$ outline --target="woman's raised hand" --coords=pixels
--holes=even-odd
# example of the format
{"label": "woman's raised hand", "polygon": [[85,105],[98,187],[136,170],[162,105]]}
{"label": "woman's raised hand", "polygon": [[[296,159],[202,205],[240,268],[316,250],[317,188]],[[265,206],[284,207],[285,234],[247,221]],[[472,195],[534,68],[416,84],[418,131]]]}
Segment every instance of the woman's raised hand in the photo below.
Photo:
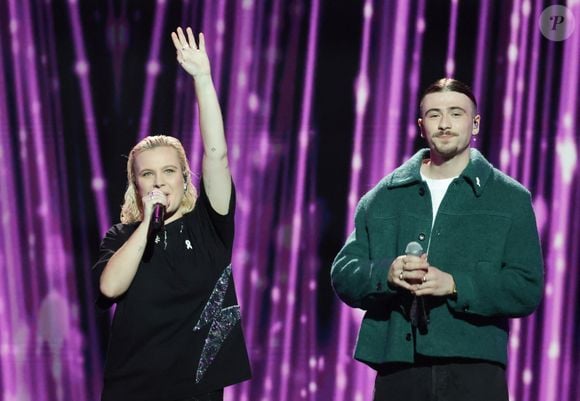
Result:
{"label": "woman's raised hand", "polygon": [[211,71],[209,59],[206,50],[205,41],[203,33],[199,33],[199,43],[196,43],[192,29],[189,27],[186,29],[187,37],[185,35],[181,27],[178,27],[176,31],[171,33],[171,37],[177,53],[177,60],[186,72],[188,72],[192,77],[196,78],[207,75],[210,75]]}

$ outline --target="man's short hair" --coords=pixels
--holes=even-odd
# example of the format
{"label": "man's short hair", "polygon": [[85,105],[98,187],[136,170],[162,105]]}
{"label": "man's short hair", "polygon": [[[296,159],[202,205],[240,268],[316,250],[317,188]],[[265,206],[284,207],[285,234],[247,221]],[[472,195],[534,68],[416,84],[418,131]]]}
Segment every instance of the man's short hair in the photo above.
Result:
{"label": "man's short hair", "polygon": [[447,92],[456,92],[461,93],[467,96],[472,102],[474,106],[474,113],[477,109],[477,102],[473,93],[470,87],[466,84],[458,80],[451,78],[441,78],[430,85],[426,88],[422,95],[420,104],[421,104],[425,96],[432,93]]}

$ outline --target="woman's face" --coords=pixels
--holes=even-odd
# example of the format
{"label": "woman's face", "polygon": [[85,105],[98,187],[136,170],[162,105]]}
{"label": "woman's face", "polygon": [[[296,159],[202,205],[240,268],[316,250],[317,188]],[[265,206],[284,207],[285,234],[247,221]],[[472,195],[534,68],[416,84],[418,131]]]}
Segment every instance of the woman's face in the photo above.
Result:
{"label": "woman's face", "polygon": [[180,163],[177,150],[169,146],[160,146],[147,150],[141,152],[135,156],[134,165],[134,171],[136,184],[140,199],[155,189],[161,190],[167,198],[166,213],[171,215],[179,210],[184,194],[184,188],[185,182],[183,172],[183,168]]}

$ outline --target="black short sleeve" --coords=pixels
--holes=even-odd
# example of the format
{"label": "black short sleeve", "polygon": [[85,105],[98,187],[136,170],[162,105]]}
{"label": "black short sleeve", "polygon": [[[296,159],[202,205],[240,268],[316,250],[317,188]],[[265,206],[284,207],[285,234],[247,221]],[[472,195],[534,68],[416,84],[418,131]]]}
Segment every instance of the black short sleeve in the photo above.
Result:
{"label": "black short sleeve", "polygon": [[128,225],[118,224],[111,227],[106,234],[101,243],[99,251],[99,256],[97,261],[92,268],[92,279],[94,288],[97,295],[96,304],[99,308],[106,309],[112,306],[115,300],[105,297],[100,291],[100,277],[105,267],[110,259],[120,247],[124,244],[136,227],[135,225]]}
{"label": "black short sleeve", "polygon": [[199,187],[199,196],[197,202],[199,203],[197,206],[207,211],[209,218],[217,233],[220,239],[226,247],[226,248],[231,249],[233,245],[234,233],[234,223],[236,200],[235,186],[232,181],[231,194],[227,215],[223,215],[214,210],[212,206],[205,190],[203,179],[201,179]]}

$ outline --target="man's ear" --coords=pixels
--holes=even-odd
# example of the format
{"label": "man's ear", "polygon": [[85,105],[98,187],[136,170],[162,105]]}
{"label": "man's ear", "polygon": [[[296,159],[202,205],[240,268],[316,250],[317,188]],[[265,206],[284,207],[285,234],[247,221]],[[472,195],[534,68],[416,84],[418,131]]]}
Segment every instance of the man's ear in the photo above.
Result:
{"label": "man's ear", "polygon": [[421,138],[424,138],[423,130],[422,126],[423,120],[422,122],[422,118],[418,118],[417,123],[417,124],[419,128]]}
{"label": "man's ear", "polygon": [[480,117],[481,116],[477,115],[474,117],[473,124],[472,133],[473,135],[477,135],[479,132],[480,121]]}

